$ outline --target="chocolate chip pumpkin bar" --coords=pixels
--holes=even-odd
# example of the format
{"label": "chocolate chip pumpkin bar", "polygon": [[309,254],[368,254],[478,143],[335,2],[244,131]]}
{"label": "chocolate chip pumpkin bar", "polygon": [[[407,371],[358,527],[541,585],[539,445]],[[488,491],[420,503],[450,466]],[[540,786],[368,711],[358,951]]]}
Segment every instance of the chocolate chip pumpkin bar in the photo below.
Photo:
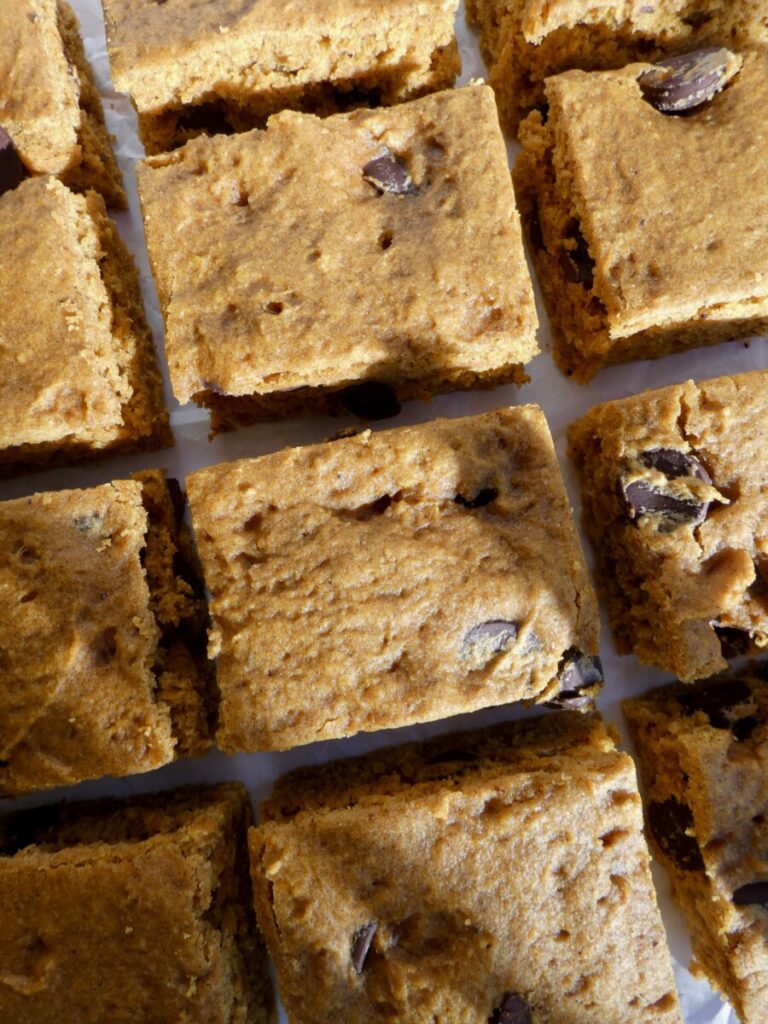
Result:
{"label": "chocolate chip pumpkin bar", "polygon": [[37,809],[0,818],[0,1018],[7,1024],[126,1024],[168,1024],[172,1021],[200,1024],[270,1024],[275,1020],[265,952],[251,910],[246,830],[252,819],[248,793],[238,784],[177,790],[148,797]]}
{"label": "chocolate chip pumpkin bar", "polygon": [[521,127],[522,154],[515,167],[515,183],[523,221],[553,327],[556,360],[563,371],[584,382],[605,366],[768,332],[768,207],[763,170],[768,163],[765,109],[768,102],[768,53],[739,55],[721,48],[676,56],[662,65],[635,64],[618,71],[592,72],[571,71],[546,81],[547,118],[534,111]]}
{"label": "chocolate chip pumpkin bar", "polygon": [[328,113],[369,103],[393,104],[452,85],[460,66],[453,25],[459,0],[324,0],[261,0],[245,3],[241,0],[207,0],[190,4],[189,0],[102,0],[114,83],[131,96],[138,112],[140,131],[148,153],[158,153],[177,146],[204,131],[209,133],[242,131],[257,127],[270,115],[282,109],[293,108]]}
{"label": "chocolate chip pumpkin bar", "polygon": [[586,708],[600,684],[597,609],[546,423],[540,410],[533,406],[349,438],[204,469],[187,478],[189,501],[211,602],[213,626],[208,653],[217,658],[221,711],[218,745],[229,752],[280,749],[319,740],[428,720],[521,699]]}
{"label": "chocolate chip pumpkin bar", "polygon": [[40,466],[74,462],[118,451],[149,450],[173,444],[162,392],[162,382],[144,312],[135,265],[96,192],[78,196],[52,177],[35,177],[0,197],[0,350],[0,476],[27,471]]}
{"label": "chocolate chip pumpkin bar", "polygon": [[764,457],[768,403],[768,371],[755,372],[696,383],[692,381],[597,406],[569,428],[570,451],[581,476],[585,527],[594,547],[600,581],[609,600],[612,627],[618,649],[671,672],[684,681],[711,676],[727,667],[727,659],[764,648],[768,642],[768,477]]}
{"label": "chocolate chip pumpkin bar", "polygon": [[677,1024],[681,1021],[669,958],[651,879],[634,767],[628,755],[615,749],[613,733],[597,718],[566,712],[464,735],[454,735],[297,772],[279,781],[249,837],[257,916],[275,964],[281,995],[291,1024],[370,1024],[381,1021],[541,1024],[593,1024],[597,1019],[615,1024]]}
{"label": "chocolate chip pumpkin bar", "polygon": [[624,704],[624,712],[637,748],[646,794],[648,831],[655,854],[671,878],[673,895],[685,915],[692,937],[696,973],[702,974],[731,1001],[742,1024],[763,1024],[768,1018],[768,687],[763,664],[733,676],[724,675],[693,686],[665,686]]}
{"label": "chocolate chip pumpkin bar", "polygon": [[127,775],[156,768],[180,756],[200,753],[208,749],[211,677],[204,650],[207,616],[189,542],[173,508],[173,494],[160,471],[144,471],[133,481],[119,481],[90,489],[52,492],[0,503],[0,582],[4,611],[0,629],[0,794],[14,794],[108,775]]}
{"label": "chocolate chip pumpkin bar", "polygon": [[438,94],[390,109],[357,112],[325,119],[289,112],[272,117],[266,130],[238,136],[196,139],[173,153],[151,158],[137,171],[149,251],[166,323],[166,349],[174,391],[180,402],[193,400],[212,409],[213,430],[313,409],[331,412],[350,410],[370,419],[396,413],[400,399],[526,379],[522,367],[537,353],[535,308],[492,90],[479,85]]}
{"label": "chocolate chip pumpkin bar", "polygon": [[481,50],[489,68],[489,80],[496,94],[502,121],[512,132],[533,108],[545,106],[544,79],[570,69],[593,70],[619,68],[636,61],[651,61],[703,46],[726,45],[748,49],[768,46],[768,8],[763,0],[666,0],[647,2],[629,0],[607,3],[588,3],[578,0],[467,0],[467,18],[479,28]]}
{"label": "chocolate chip pumpkin bar", "polygon": [[101,102],[84,51],[76,16],[65,0],[9,0],[0,5],[0,139],[5,145],[0,144],[0,193],[15,181],[7,172],[13,167],[16,173],[56,175],[67,186],[79,192],[92,188],[102,195],[108,206],[124,209],[127,203],[121,177],[105,124]]}

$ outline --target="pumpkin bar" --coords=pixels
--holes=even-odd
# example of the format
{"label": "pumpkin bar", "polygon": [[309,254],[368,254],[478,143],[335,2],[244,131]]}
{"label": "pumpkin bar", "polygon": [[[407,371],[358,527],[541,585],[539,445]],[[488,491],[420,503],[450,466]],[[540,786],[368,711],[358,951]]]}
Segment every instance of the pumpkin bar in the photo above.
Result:
{"label": "pumpkin bar", "polygon": [[146,321],[135,266],[98,194],[76,195],[53,177],[34,177],[0,197],[0,384],[0,476],[102,456],[107,453],[157,449],[173,443],[150,331]]}
{"label": "pumpkin bar", "polygon": [[44,808],[0,818],[0,1018],[8,1024],[95,1024],[140,1021],[152,1024],[180,1021],[196,1024],[270,1024],[275,1020],[266,957],[252,911],[245,832],[252,819],[247,790],[236,783],[185,789],[148,797]]}
{"label": "pumpkin bar", "polygon": [[587,709],[600,684],[597,608],[546,423],[540,409],[532,406],[349,438],[199,470],[188,478],[188,495],[214,618],[208,654],[217,659],[221,712],[217,744],[227,752],[282,749],[313,741],[430,720],[521,699]]}
{"label": "pumpkin bar", "polygon": [[[9,0],[0,5],[0,192],[16,183],[21,175],[52,174],[78,193],[92,188],[100,193],[108,206],[123,209],[128,205],[122,181],[105,124],[101,101],[85,54],[76,16],[65,0]],[[16,178],[9,176],[13,168]]]}
{"label": "pumpkin bar", "polygon": [[547,1021],[592,1024],[598,1019],[633,1024],[680,1024],[681,1018],[642,831],[642,812],[632,759],[615,748],[613,735],[598,718],[567,712],[465,735],[451,735],[423,745],[410,745],[298,772],[279,781],[249,837],[257,916],[274,961],[282,998],[291,1024],[362,1024],[387,1020],[426,1024],[439,1020],[529,1024]]}
{"label": "pumpkin bar", "polygon": [[0,629],[0,794],[8,795],[110,775],[127,775],[156,768],[180,756],[203,753],[209,746],[212,677],[205,655],[206,610],[192,544],[174,506],[175,491],[158,471],[142,471],[135,480],[119,481],[88,489],[45,493],[0,503],[0,586],[5,610]]}
{"label": "pumpkin bar", "polygon": [[762,1024],[768,1017],[768,688],[764,665],[758,663],[734,676],[723,675],[692,687],[678,684],[666,686],[624,703],[624,712],[638,751],[641,775],[645,783],[648,830],[654,853],[671,878],[673,896],[683,911],[692,936],[695,973],[705,976],[732,1004],[742,1024]]}
{"label": "pumpkin bar", "polygon": [[634,61],[653,61],[703,46],[728,45],[746,48],[768,47],[768,8],[763,0],[708,0],[704,3],[681,0],[642,2],[638,0],[605,0],[600,3],[566,0],[466,0],[468,20],[479,28],[481,50],[489,68],[489,81],[496,94],[502,122],[514,133],[520,122],[532,109],[545,106],[544,79],[569,69],[594,70],[620,68]]}
{"label": "pumpkin bar", "polygon": [[141,0],[103,0],[113,80],[118,89],[130,95],[138,111],[141,136],[149,154],[171,149],[198,134],[241,131],[257,127],[271,114],[289,107],[325,113],[369,103],[393,104],[452,85],[461,66],[453,28],[458,0],[329,0],[289,3],[284,0],[208,0],[192,4],[187,0],[163,0],[162,4]]}
{"label": "pumpkin bar", "polygon": [[272,117],[266,130],[238,136],[197,139],[171,154],[151,158],[137,171],[149,251],[166,325],[166,350],[174,392],[181,403],[192,399],[211,408],[214,430],[314,409],[327,412],[351,411],[371,419],[397,413],[400,399],[527,379],[522,368],[537,352],[535,307],[492,90],[472,85],[386,110],[360,111],[325,119],[289,112]]}
{"label": "pumpkin bar", "polygon": [[692,381],[596,406],[569,428],[570,451],[581,476],[584,524],[595,551],[599,579],[607,596],[615,640],[620,653],[634,652],[641,661],[663,668],[685,682],[717,674],[735,656],[760,651],[768,642],[768,477],[763,456],[768,408],[768,371],[758,371],[696,383]]}
{"label": "pumpkin bar", "polygon": [[523,152],[515,167],[515,185],[531,252],[553,327],[556,360],[563,371],[584,382],[605,366],[768,332],[768,246],[761,228],[768,217],[768,202],[762,170],[768,161],[768,135],[764,130],[768,88],[768,53],[741,54],[714,48],[676,56],[659,65],[635,64],[610,72],[569,71],[546,81],[547,118],[534,111],[520,128]]}

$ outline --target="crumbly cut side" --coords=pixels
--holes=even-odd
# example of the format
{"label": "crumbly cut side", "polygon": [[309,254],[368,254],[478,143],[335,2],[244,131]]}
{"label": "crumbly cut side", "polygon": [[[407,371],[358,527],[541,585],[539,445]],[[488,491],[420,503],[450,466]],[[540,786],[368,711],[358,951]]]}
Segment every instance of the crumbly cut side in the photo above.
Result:
{"label": "crumbly cut side", "polygon": [[89,490],[56,492],[3,503],[0,507],[0,542],[4,556],[0,585],[9,609],[0,637],[0,705],[3,711],[0,733],[0,792],[12,794],[74,783],[84,779],[148,771],[181,756],[200,753],[210,746],[212,673],[201,649],[205,623],[204,604],[180,570],[178,529],[170,522],[164,481],[160,471],[144,471],[141,482],[120,481]]}
{"label": "crumbly cut side", "polygon": [[515,700],[544,701],[574,700],[579,707],[589,707],[602,679],[597,660],[598,626],[596,605],[544,417],[536,406],[376,434],[365,432],[351,438],[204,469],[187,478],[190,503],[208,588],[212,595],[209,655],[218,658],[217,677],[222,699],[218,743],[225,751],[279,749],[317,740],[433,719]]}
{"label": "crumbly cut side", "polygon": [[245,831],[252,820],[248,794],[242,785],[230,784],[136,798],[122,803],[107,801],[24,812],[0,819],[0,918],[5,922],[0,937],[0,1015],[15,1024],[98,1024],[107,1018],[116,1022],[144,1021],[153,1024],[182,1019],[192,1024],[267,1024],[275,1019],[265,952],[253,918]]}
{"label": "crumbly cut side", "polygon": [[768,372],[757,372],[673,386],[595,407],[569,429],[570,452],[581,477],[584,523],[596,555],[599,581],[608,599],[613,635],[621,653],[633,651],[642,662],[659,666],[686,681],[711,676],[727,667],[727,659],[764,649],[768,643],[768,608],[765,581],[768,576],[768,542],[765,474],[762,468],[768,391]]}
{"label": "crumbly cut side", "polygon": [[[149,159],[137,171],[149,250],[166,325],[166,346],[173,389],[180,401],[195,400],[212,406],[217,428],[312,408],[337,409],[346,405],[345,389],[365,383],[390,389],[397,399],[452,389],[524,380],[523,366],[536,354],[536,312],[492,90],[473,85],[395,107],[322,119],[287,111],[271,119],[267,131],[192,141],[178,151]],[[382,184],[375,173],[396,176]]]}
{"label": "crumbly cut side", "polygon": [[141,0],[104,0],[112,72],[116,87],[130,94],[137,108],[141,133],[148,153],[158,153],[182,144],[201,132],[246,131],[261,126],[268,117],[282,109],[297,109],[324,115],[367,104],[397,104],[452,85],[460,69],[454,24],[457,0],[431,0],[419,5],[401,0],[345,0],[332,6],[292,8],[277,0],[244,6],[239,0],[219,0],[191,10],[185,0],[171,0],[161,5],[148,5]]}
{"label": "crumbly cut side", "polygon": [[[637,79],[647,68],[637,64],[615,72],[569,72],[549,80],[546,87],[550,110],[545,124],[539,112],[532,113],[520,130],[524,150],[514,174],[519,206],[555,336],[555,357],[563,371],[583,382],[604,366],[640,358],[654,358],[677,351],[768,331],[768,250],[750,226],[766,218],[765,187],[757,169],[768,155],[768,140],[759,128],[768,94],[768,55],[750,54],[729,86],[686,118],[661,113],[644,99]],[[754,138],[754,151],[745,153],[739,139]]]}
{"label": "crumbly cut side", "polygon": [[[294,1024],[329,1024],[342,1019],[352,1024],[383,1018],[422,1024],[443,1019],[459,1024],[510,1019],[593,1024],[598,1006],[603,1020],[627,1023],[681,1021],[650,876],[633,765],[629,756],[616,751],[611,736],[599,720],[564,714],[555,729],[547,719],[494,731],[488,739],[453,737],[463,752],[474,751],[478,761],[436,771],[435,757],[445,753],[433,744],[390,751],[296,776],[283,789],[297,798],[289,816],[271,817],[249,833],[257,916],[275,962],[284,1005]],[[520,737],[525,748],[505,750]],[[345,767],[361,773],[352,783]]]}
{"label": "crumbly cut side", "polygon": [[0,417],[0,475],[11,475],[47,466],[72,463],[114,451],[151,450],[173,444],[151,334],[144,314],[136,268],[98,193],[76,196],[53,178],[38,177],[24,182],[13,192],[0,197],[0,238],[4,252],[14,254],[0,266],[0,279],[6,299],[0,317],[0,336],[9,342],[0,353],[2,413]]}
{"label": "crumbly cut side", "polygon": [[768,871],[768,826],[768,687],[762,667],[757,665],[735,676],[724,675],[694,686],[671,685],[624,703],[624,713],[638,751],[641,773],[645,785],[648,832],[655,854],[671,878],[673,896],[683,912],[692,936],[695,972],[703,975],[732,1003],[742,1024],[762,1024],[768,1014],[768,911],[753,887],[756,881],[764,886]]}
{"label": "crumbly cut side", "polygon": [[578,0],[553,3],[537,0],[467,0],[467,19],[479,29],[481,50],[490,70],[489,82],[496,94],[502,124],[513,134],[530,111],[546,104],[544,83],[547,78],[573,68],[586,71],[616,69],[637,61],[655,61],[671,54],[702,47],[722,45],[748,49],[768,46],[768,29],[763,4],[748,0],[719,0],[702,11],[700,3],[689,0],[665,0],[641,6],[632,1],[585,5]]}

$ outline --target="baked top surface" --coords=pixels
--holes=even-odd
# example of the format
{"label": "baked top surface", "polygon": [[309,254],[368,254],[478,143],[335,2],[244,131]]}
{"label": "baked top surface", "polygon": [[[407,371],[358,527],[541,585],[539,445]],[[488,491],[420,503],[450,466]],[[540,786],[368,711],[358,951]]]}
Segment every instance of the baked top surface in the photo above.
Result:
{"label": "baked top surface", "polygon": [[550,79],[546,87],[556,172],[561,193],[570,202],[595,264],[594,292],[603,302],[611,335],[619,336],[658,325],[683,324],[707,316],[759,317],[768,309],[768,195],[762,170],[768,160],[768,133],[764,113],[768,95],[768,55],[750,54],[729,86],[697,112],[681,117],[662,114],[644,100],[637,79],[648,66],[631,65],[619,71],[591,72],[570,71]]}
{"label": "baked top surface", "polygon": [[[173,154],[151,158],[138,170],[150,254],[166,321],[166,349],[175,393],[181,402],[204,390],[231,395],[277,392],[300,386],[340,386],[368,375],[410,379],[447,377],[527,362],[536,352],[536,316],[503,142],[490,89],[474,86],[431,96],[387,110],[364,111],[323,119],[287,112],[270,119],[268,131],[193,141]],[[363,168],[380,154],[383,144],[407,164],[417,195],[383,194],[363,176]]]}
{"label": "baked top surface", "polygon": [[98,267],[101,254],[98,232],[84,201],[51,177],[29,179],[0,199],[0,251],[13,256],[0,264],[0,291],[4,297],[0,312],[0,446],[68,440],[87,442],[115,434],[123,422],[121,410],[131,391],[121,373],[112,338],[112,315],[109,298]]}
{"label": "baked top surface", "polygon": [[223,725],[218,742],[235,750],[280,746],[437,717],[524,698],[549,699],[560,691],[559,664],[570,647],[596,654],[598,616],[545,420],[535,406],[352,438],[205,469],[191,475],[186,484],[215,620],[208,650],[218,657],[218,681],[223,697]]}
{"label": "baked top surface", "polygon": [[76,70],[69,65],[57,25],[57,0],[11,0],[0,5],[0,123],[11,136],[28,167],[36,173],[60,174],[79,158],[78,134],[81,118],[79,103],[79,87]]}
{"label": "baked top surface", "polygon": [[0,590],[5,610],[0,629],[0,759],[9,763],[0,767],[0,787],[6,774],[14,787],[30,789],[111,774],[126,774],[156,767],[172,758],[173,743],[167,709],[153,701],[152,659],[158,636],[140,558],[146,527],[139,482],[120,481],[87,490],[51,492],[0,503]]}
{"label": "baked top surface", "polygon": [[[293,1021],[370,1021],[375,1014],[416,1023],[444,1019],[461,1024],[493,1019],[506,994],[519,993],[543,1024],[557,1021],[592,1022],[598,1005],[606,1022],[680,1021],[650,878],[632,759],[613,750],[604,738],[602,760],[583,764],[565,755],[522,771],[499,766],[495,774],[468,774],[460,781],[363,800],[354,806],[303,811],[286,823],[266,823],[250,833],[258,914],[277,967],[283,998]],[[376,931],[359,973],[352,961],[359,931],[375,923]]]}

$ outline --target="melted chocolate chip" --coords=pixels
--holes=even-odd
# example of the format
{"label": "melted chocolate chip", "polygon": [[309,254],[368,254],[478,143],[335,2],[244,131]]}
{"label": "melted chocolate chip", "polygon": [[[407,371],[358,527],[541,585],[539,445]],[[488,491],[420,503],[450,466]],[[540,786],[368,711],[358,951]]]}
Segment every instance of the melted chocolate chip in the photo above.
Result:
{"label": "melted chocolate chip", "polygon": [[580,710],[591,707],[594,699],[583,691],[602,683],[604,678],[600,657],[584,655],[578,648],[572,647],[565,652],[559,666],[559,676],[562,688],[560,692],[553,700],[545,702],[545,706],[557,709]]}
{"label": "melted chocolate chip", "polygon": [[26,169],[10,136],[4,129],[0,126],[0,196],[16,188],[26,176]]}
{"label": "melted chocolate chip", "polygon": [[666,114],[674,114],[696,109],[713,98],[739,72],[743,61],[733,53],[725,48],[711,47],[667,58],[657,62],[654,68],[640,75],[638,82],[644,98],[657,110]]}
{"label": "melted chocolate chip", "polygon": [[351,950],[351,962],[356,974],[361,975],[373,940],[378,928],[378,922],[370,922],[359,929],[354,935]]}
{"label": "melted chocolate chip", "polygon": [[382,146],[379,155],[365,164],[362,170],[363,176],[381,194],[387,193],[392,195],[413,196],[418,192],[403,161],[394,155],[386,146]]}
{"label": "melted chocolate chip", "polygon": [[498,490],[495,488],[483,488],[472,498],[466,498],[460,494],[456,495],[453,501],[462,506],[471,509],[475,509],[484,507],[493,502],[498,496]]}
{"label": "melted chocolate chip", "polygon": [[751,638],[748,631],[735,627],[721,626],[714,623],[714,630],[720,641],[722,655],[727,661],[747,654],[751,646]]}
{"label": "melted chocolate chip", "polygon": [[733,903],[737,905],[758,905],[768,910],[768,880],[759,880],[744,885],[735,890],[732,897]]}
{"label": "melted chocolate chip", "polygon": [[586,289],[591,289],[594,282],[594,271],[595,263],[591,256],[585,239],[577,222],[574,222],[568,226],[566,237],[576,242],[574,248],[563,248],[561,263],[566,277],[569,281],[583,285]]}
{"label": "melted chocolate chip", "polygon": [[639,460],[648,468],[656,469],[670,479],[688,476],[693,476],[711,485],[711,479],[707,471],[699,459],[689,452],[684,452],[674,449],[660,448],[640,453]]}
{"label": "melted chocolate chip", "polygon": [[[655,486],[651,481],[640,478],[627,483],[623,478],[619,480],[618,492],[629,518],[635,520],[646,514],[653,514],[666,518],[672,526],[687,523],[699,525],[706,519],[710,506],[710,502],[697,500],[694,496],[684,498],[669,494]],[[668,479],[695,478],[710,484],[711,478],[698,458],[690,453],[661,448],[641,453],[638,458],[643,465],[659,472]]]}
{"label": "melted chocolate chip", "polygon": [[703,870],[704,864],[700,849],[696,838],[687,831],[693,827],[693,816],[690,807],[671,797],[662,802],[651,802],[648,808],[648,820],[650,829],[658,845],[668,858],[673,861],[678,868],[685,871]]}
{"label": "melted chocolate chip", "polygon": [[393,389],[386,384],[374,380],[370,380],[343,389],[339,394],[342,404],[353,414],[364,420],[374,420],[391,418],[398,415],[401,410],[401,405]]}
{"label": "melted chocolate chip", "polygon": [[678,702],[689,716],[698,711],[706,713],[712,726],[718,729],[730,729],[732,723],[727,713],[739,705],[749,701],[752,695],[750,688],[740,680],[717,680],[706,684],[700,684],[677,696]]}
{"label": "melted chocolate chip", "polygon": [[516,993],[506,993],[498,1007],[496,1007],[488,1021],[488,1024],[532,1024],[533,1020],[531,1008],[526,1000],[520,995]]}
{"label": "melted chocolate chip", "polygon": [[491,655],[506,650],[518,635],[518,625],[514,622],[502,620],[492,620],[480,624],[472,628],[465,636],[462,643],[462,654],[466,656],[480,649],[484,654]]}

